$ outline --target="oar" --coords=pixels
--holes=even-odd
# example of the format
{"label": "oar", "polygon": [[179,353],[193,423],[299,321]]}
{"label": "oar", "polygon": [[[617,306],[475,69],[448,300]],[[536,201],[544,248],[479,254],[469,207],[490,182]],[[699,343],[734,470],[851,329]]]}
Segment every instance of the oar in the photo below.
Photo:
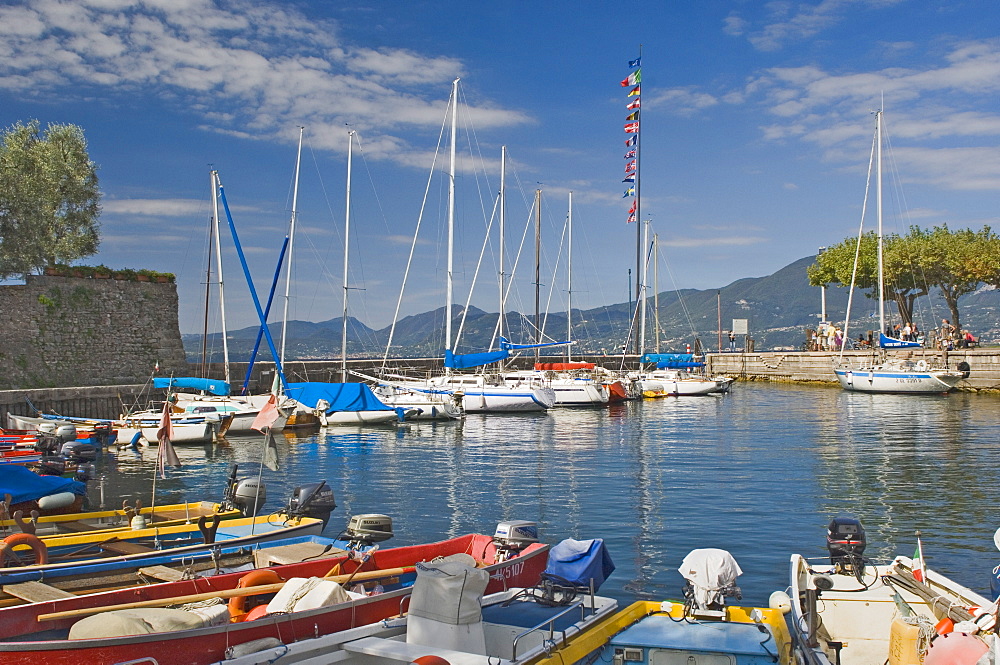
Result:
{"label": "oar", "polygon": [[[119,610],[187,604],[215,598],[226,599],[234,597],[273,593],[277,592],[284,586],[285,582],[195,594],[91,608],[85,608],[38,615],[37,621],[42,622]],[[351,580],[365,580],[396,576],[412,572],[416,569],[412,566],[362,572],[323,578],[343,584]]]}

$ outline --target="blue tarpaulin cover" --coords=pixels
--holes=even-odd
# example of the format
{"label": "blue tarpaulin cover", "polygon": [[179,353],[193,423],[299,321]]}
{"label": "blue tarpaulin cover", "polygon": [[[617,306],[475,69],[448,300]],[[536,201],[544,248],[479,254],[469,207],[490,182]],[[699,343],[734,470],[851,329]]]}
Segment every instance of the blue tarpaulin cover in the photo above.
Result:
{"label": "blue tarpaulin cover", "polygon": [[304,382],[300,383],[289,383],[285,394],[310,408],[316,408],[317,403],[322,399],[329,403],[326,413],[345,411],[394,410],[389,406],[383,403],[373,394],[369,386],[364,383],[337,383]]}
{"label": "blue tarpaulin cover", "polygon": [[22,466],[12,465],[0,465],[0,496],[9,493],[12,497],[12,504],[35,500],[45,496],[66,492],[71,492],[77,495],[86,495],[86,485],[80,481],[54,476],[41,476]]}
{"label": "blue tarpaulin cover", "polygon": [[547,566],[543,574],[561,578],[579,586],[589,586],[592,579],[596,591],[616,568],[605,546],[603,539],[582,540],[566,539],[551,548],[549,553]]}
{"label": "blue tarpaulin cover", "polygon": [[694,361],[694,354],[688,353],[647,353],[640,358],[640,362],[645,363],[670,362],[690,362]]}
{"label": "blue tarpaulin cover", "polygon": [[676,369],[697,368],[706,366],[704,362],[690,362],[668,361],[661,361],[656,364],[657,369]]}
{"label": "blue tarpaulin cover", "polygon": [[154,388],[161,389],[179,388],[203,391],[216,396],[228,396],[230,393],[230,387],[227,382],[220,380],[216,380],[194,377],[158,377],[153,379]]}

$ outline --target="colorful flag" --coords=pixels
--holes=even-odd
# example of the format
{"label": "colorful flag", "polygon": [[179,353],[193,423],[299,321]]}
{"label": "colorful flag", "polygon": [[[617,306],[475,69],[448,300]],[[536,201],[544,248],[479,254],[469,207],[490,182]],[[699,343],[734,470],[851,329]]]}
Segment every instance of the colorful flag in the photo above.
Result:
{"label": "colorful flag", "polygon": [[641,113],[637,110],[630,114],[626,117],[627,122],[628,121],[634,121],[639,119],[639,114]]}
{"label": "colorful flag", "polygon": [[636,86],[641,82],[641,69],[637,69],[637,70],[633,72],[625,79],[621,83],[621,87]]}
{"label": "colorful flag", "polygon": [[630,110],[633,109],[639,109],[640,107],[640,98],[637,98],[628,104],[626,108]]}
{"label": "colorful flag", "polygon": [[158,447],[156,468],[156,472],[159,473],[161,478],[166,478],[165,471],[165,466],[180,467],[181,464],[175,450],[172,446],[171,441],[173,435],[170,408],[170,400],[168,399],[164,404],[160,427],[157,432]]}
{"label": "colorful flag", "polygon": [[626,178],[621,181],[624,183],[634,183],[635,181],[634,177],[634,173],[630,174],[626,174]]}
{"label": "colorful flag", "polygon": [[639,130],[639,122],[632,122],[624,124],[624,131],[627,133],[637,133]]}
{"label": "colorful flag", "polygon": [[636,156],[636,151],[634,148],[625,153],[624,158],[626,159],[635,158]]}
{"label": "colorful flag", "polygon": [[926,567],[922,550],[922,545],[919,536],[917,536],[917,546],[913,556],[912,574],[915,580],[919,582],[924,582],[926,578]]}
{"label": "colorful flag", "polygon": [[628,163],[625,167],[626,172],[627,171],[632,171],[636,169],[636,160],[632,160],[632,161]]}
{"label": "colorful flag", "polygon": [[627,96],[630,97],[634,96],[638,96],[641,94],[640,91],[640,86],[637,85],[637,86],[630,91]]}
{"label": "colorful flag", "polygon": [[251,425],[251,429],[263,432],[267,429],[271,428],[273,424],[278,418],[280,414],[277,408],[277,400],[276,395],[272,394],[265,405],[260,410]]}
{"label": "colorful flag", "polygon": [[635,194],[635,190],[634,186],[630,186],[632,187],[627,188],[624,193],[622,198],[626,198]]}
{"label": "colorful flag", "polygon": [[627,147],[630,146],[635,146],[637,143],[637,138],[636,136],[632,136],[625,140],[625,144]]}
{"label": "colorful flag", "polygon": [[631,214],[635,213],[637,209],[637,201],[633,200],[632,204],[628,212]]}
{"label": "colorful flag", "polygon": [[627,221],[627,223],[634,223],[636,217],[634,212],[629,214]]}
{"label": "colorful flag", "polygon": [[638,67],[640,66],[640,59],[642,58],[637,58],[637,59],[629,61],[628,66],[629,68]]}

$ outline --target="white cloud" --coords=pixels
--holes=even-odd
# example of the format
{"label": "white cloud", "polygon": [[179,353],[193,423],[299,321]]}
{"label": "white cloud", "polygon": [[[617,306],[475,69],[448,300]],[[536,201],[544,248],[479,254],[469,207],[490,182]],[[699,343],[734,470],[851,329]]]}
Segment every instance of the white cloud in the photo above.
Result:
{"label": "white cloud", "polygon": [[[0,88],[19,91],[38,101],[65,97],[73,89],[80,97],[128,95],[140,90],[157,94],[164,103],[198,115],[200,128],[253,139],[286,139],[288,127],[303,124],[318,134],[332,136],[322,147],[343,152],[342,130],[346,123],[367,134],[372,156],[413,163],[407,142],[393,134],[402,127],[417,126],[432,130],[443,121],[450,81],[465,69],[458,59],[391,48],[372,48],[344,42],[334,21],[309,19],[291,5],[250,0],[86,0],[70,3],[59,0],[35,0],[0,8]],[[515,126],[532,121],[525,113],[484,102],[468,106],[467,120],[478,129]]]}
{"label": "white cloud", "polygon": [[[768,13],[760,29],[751,29],[745,21],[739,20],[739,32],[726,34],[745,34],[752,45],[760,51],[776,51],[789,42],[798,42],[812,37],[840,23],[854,8],[859,6],[864,9],[876,9],[880,7],[895,4],[903,0],[822,0],[817,3],[770,2],[764,5]],[[728,18],[725,28],[732,29]]]}
{"label": "white cloud", "polygon": [[706,238],[676,238],[660,241],[661,245],[672,247],[685,248],[711,247],[724,246],[745,246],[754,245],[766,242],[767,238],[751,236],[714,236]]}

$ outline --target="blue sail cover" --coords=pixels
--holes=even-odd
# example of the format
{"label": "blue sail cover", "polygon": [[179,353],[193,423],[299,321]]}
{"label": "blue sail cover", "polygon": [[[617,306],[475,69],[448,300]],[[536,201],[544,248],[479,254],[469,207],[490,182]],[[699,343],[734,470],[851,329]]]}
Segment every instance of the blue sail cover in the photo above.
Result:
{"label": "blue sail cover", "polygon": [[227,382],[220,380],[215,380],[193,377],[158,377],[153,379],[154,388],[161,389],[168,389],[175,388],[195,390],[206,392],[212,395],[221,396],[226,396],[230,395],[230,387]]}
{"label": "blue sail cover", "polygon": [[509,357],[509,352],[505,350],[500,351],[470,354],[453,354],[450,350],[446,350],[444,364],[445,368],[458,369],[467,369],[481,366],[503,360]]}
{"label": "blue sail cover", "polygon": [[694,354],[688,353],[647,353],[640,358],[640,362],[645,363],[674,362],[690,362],[694,361]]}
{"label": "blue sail cover", "polygon": [[321,399],[329,403],[326,414],[344,411],[392,411],[393,408],[381,402],[372,392],[369,386],[364,383],[337,383],[304,382],[300,383],[289,383],[285,394],[310,408],[315,409]]}
{"label": "blue sail cover", "polygon": [[880,334],[879,344],[880,348],[920,348],[921,346],[920,342],[910,341],[906,341],[893,338],[887,336],[883,333]]}
{"label": "blue sail cover", "polygon": [[529,344],[515,344],[510,342],[505,337],[500,337],[500,348],[504,350],[516,350],[540,348],[552,346],[569,345],[575,343],[571,341],[552,342]]}
{"label": "blue sail cover", "polygon": [[589,586],[593,579],[595,592],[614,570],[615,566],[606,548],[603,539],[582,540],[566,539],[551,548],[549,553],[547,566],[542,575],[558,577],[568,581],[577,586]]}
{"label": "blue sail cover", "polygon": [[86,494],[86,485],[80,481],[54,476],[40,476],[21,465],[0,465],[0,496],[10,493],[12,504],[35,500],[47,496],[64,492],[69,492],[81,496]]}
{"label": "blue sail cover", "polygon": [[663,361],[656,364],[657,369],[679,369],[698,368],[706,366],[704,362],[690,362],[668,361]]}

